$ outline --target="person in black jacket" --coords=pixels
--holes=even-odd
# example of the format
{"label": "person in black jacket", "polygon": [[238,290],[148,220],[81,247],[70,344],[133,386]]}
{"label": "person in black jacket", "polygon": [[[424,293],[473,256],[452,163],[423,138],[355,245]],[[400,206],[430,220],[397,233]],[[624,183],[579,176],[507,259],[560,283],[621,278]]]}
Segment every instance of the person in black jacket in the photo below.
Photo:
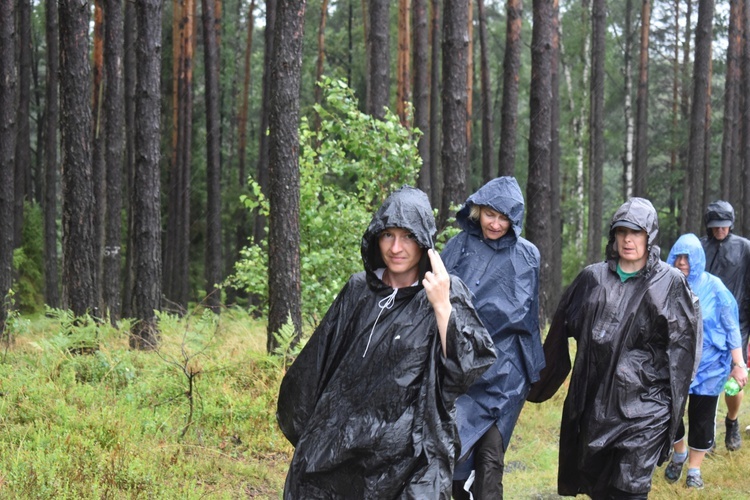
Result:
{"label": "person in black jacket", "polygon": [[[750,331],[750,241],[732,232],[735,216],[733,206],[728,201],[718,200],[709,204],[703,217],[708,235],[700,239],[706,254],[706,271],[720,278],[725,285],[733,294],[738,304],[742,350],[744,361],[740,366],[747,369],[748,335]],[[740,391],[736,396],[724,396],[727,407],[725,445],[730,452],[741,448],[741,439],[738,418],[744,391]]]}
{"label": "person in black jacket", "polygon": [[383,499],[402,498],[449,499],[455,452],[455,401],[496,359],[492,341],[472,305],[470,293],[458,278],[449,276],[438,254],[432,249],[436,227],[426,193],[406,186],[389,196],[374,216],[362,239],[361,254],[365,269],[350,278],[283,379],[278,399],[277,420],[282,431],[295,448],[285,485],[284,499]]}
{"label": "person in black jacket", "polygon": [[696,364],[697,349],[702,343],[700,312],[683,274],[660,260],[657,214],[651,203],[644,198],[631,198],[616,211],[611,221],[605,261],[585,267],[564,292],[544,344],[546,365],[528,397],[528,401],[541,402],[553,396],[571,369],[567,338],[574,337],[577,343],[575,362],[563,411],[560,434],[558,480],[558,492],[562,495],[588,494],[595,499],[646,499],[650,490],[654,468],[668,457],[685,408],[689,387]]}

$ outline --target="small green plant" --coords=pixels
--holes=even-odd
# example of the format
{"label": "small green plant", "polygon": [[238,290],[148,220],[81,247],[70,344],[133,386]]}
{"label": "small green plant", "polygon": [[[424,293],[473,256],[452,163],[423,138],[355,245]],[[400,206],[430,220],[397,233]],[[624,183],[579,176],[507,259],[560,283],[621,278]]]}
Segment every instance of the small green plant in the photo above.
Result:
{"label": "small green plant", "polygon": [[273,332],[277,345],[272,354],[276,359],[280,360],[280,368],[284,374],[287,368],[298,355],[306,343],[306,339],[303,340],[296,335],[294,324],[290,315],[285,323],[278,332]]}

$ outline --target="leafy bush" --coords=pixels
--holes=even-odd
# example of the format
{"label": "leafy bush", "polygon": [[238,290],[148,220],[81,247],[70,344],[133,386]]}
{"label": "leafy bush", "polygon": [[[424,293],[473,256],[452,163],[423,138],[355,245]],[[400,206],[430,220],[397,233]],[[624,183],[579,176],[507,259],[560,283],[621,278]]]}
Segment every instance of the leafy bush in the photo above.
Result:
{"label": "leafy bush", "polygon": [[[389,112],[382,122],[360,111],[353,93],[343,82],[325,79],[324,84],[326,96],[324,105],[314,107],[321,119],[321,131],[315,132],[303,118],[300,128],[300,208],[302,307],[305,318],[315,325],[320,319],[318,312],[325,311],[351,274],[362,270],[360,251],[361,238],[374,212],[390,192],[405,184],[414,184],[421,161],[417,150],[415,133],[401,124],[398,117]],[[263,299],[264,307],[267,302],[267,247],[263,244],[250,246],[242,251],[231,284]],[[242,198],[248,209],[259,209],[267,214],[268,205],[258,186],[251,181],[252,196]]]}

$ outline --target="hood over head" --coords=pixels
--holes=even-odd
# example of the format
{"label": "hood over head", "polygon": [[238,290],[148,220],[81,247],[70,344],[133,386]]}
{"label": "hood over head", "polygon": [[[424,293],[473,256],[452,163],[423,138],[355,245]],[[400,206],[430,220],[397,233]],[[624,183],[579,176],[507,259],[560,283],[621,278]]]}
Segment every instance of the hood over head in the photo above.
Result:
{"label": "hood over head", "polygon": [[690,268],[687,278],[688,283],[693,287],[705,270],[706,260],[704,249],[698,237],[695,234],[690,233],[680,236],[673,246],[668,255],[667,262],[670,266],[674,266],[675,261],[679,255],[687,255]]}
{"label": "hood over head", "polygon": [[[730,227],[732,230],[735,220],[735,213],[733,207],[729,202],[722,200],[718,200],[709,204],[706,209],[704,215],[704,223],[707,229],[714,227]],[[712,236],[712,232],[708,230],[709,236]]]}
{"label": "hood over head", "polygon": [[657,212],[649,200],[637,197],[633,197],[621,205],[615,212],[610,222],[609,240],[606,251],[607,259],[616,259],[619,257],[617,252],[614,248],[615,238],[615,228],[622,227],[637,228],[646,232],[648,236],[647,239],[648,249],[649,253],[657,241],[659,232]]}
{"label": "hood over head", "polygon": [[437,230],[433,213],[428,197],[424,192],[416,188],[405,185],[388,196],[373,217],[369,226],[363,236],[361,244],[361,253],[365,269],[369,273],[373,273],[377,269],[385,267],[378,243],[378,237],[383,230],[389,228],[401,228],[409,231],[414,235],[417,242],[424,251],[419,266],[419,280],[423,278],[426,271],[430,270],[429,259],[426,250],[434,247],[434,238]]}
{"label": "hood over head", "polygon": [[510,221],[516,238],[520,237],[522,231],[525,206],[523,196],[519,184],[514,177],[502,176],[488,182],[473,194],[469,196],[464,205],[455,216],[459,226],[468,232],[472,232],[476,227],[481,235],[481,228],[478,221],[472,221],[469,217],[472,206],[488,206],[494,210],[506,216]]}

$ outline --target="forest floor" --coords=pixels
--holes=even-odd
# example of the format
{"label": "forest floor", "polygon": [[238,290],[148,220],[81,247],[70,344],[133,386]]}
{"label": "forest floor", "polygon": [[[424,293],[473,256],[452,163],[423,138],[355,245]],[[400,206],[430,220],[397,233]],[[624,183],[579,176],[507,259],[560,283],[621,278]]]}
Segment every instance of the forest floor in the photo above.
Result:
{"label": "forest floor", "polygon": [[[238,311],[227,311],[218,318],[210,314],[181,318],[161,316],[162,344],[153,352],[130,351],[127,340],[128,322],[118,328],[75,325],[64,313],[53,317],[23,318],[10,344],[0,344],[0,498],[24,499],[137,498],[162,499],[192,499],[281,498],[284,480],[293,450],[275,424],[275,405],[284,362],[265,355],[265,325]],[[506,455],[505,499],[556,499],[559,422],[565,393],[564,388],[547,403],[525,405]],[[663,466],[655,471],[651,499],[703,498],[750,499],[750,435],[742,433],[746,441],[739,451],[730,453],[723,447],[725,406],[721,402],[717,419],[717,451],[704,462],[703,475],[706,486],[701,492],[685,489],[684,480],[671,486],[663,478]],[[750,398],[744,403],[740,419],[742,430],[750,423]],[[76,345],[93,340],[98,348],[77,355]]]}

